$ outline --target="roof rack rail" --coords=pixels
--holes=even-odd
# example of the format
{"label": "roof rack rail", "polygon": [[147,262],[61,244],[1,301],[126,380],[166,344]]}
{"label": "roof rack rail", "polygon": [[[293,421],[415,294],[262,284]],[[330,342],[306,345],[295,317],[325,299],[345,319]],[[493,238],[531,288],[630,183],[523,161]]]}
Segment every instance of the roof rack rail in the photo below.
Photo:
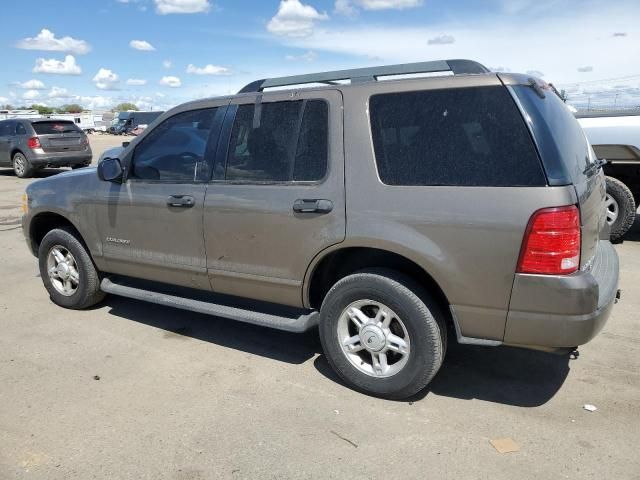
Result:
{"label": "roof rack rail", "polygon": [[456,59],[452,60],[441,60],[371,67],[290,76],[258,80],[250,83],[241,89],[238,93],[262,92],[265,88],[269,88],[314,83],[337,84],[334,82],[349,80],[353,83],[359,83],[375,81],[382,76],[405,75],[425,73],[446,72],[451,71],[454,75],[465,74],[476,74],[489,73],[488,69],[481,64],[471,60]]}

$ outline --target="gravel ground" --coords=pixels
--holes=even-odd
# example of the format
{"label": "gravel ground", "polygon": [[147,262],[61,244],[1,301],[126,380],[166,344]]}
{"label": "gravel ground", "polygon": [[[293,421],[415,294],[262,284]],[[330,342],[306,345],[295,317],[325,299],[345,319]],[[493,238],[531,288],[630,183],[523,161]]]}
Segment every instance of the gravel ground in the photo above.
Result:
{"label": "gravel ground", "polygon": [[[0,388],[0,479],[65,479],[346,478],[406,478],[511,479],[515,478],[640,479],[640,333],[640,219],[624,244],[616,246],[620,255],[623,298],[603,332],[591,343],[582,347],[579,359],[503,347],[491,348],[451,345],[444,366],[426,393],[410,402],[391,402],[363,396],[343,386],[329,369],[315,334],[295,335],[115,297],[93,309],[80,312],[61,309],[50,302],[40,281],[36,260],[28,253],[19,226],[20,195],[29,180],[18,180],[8,171],[0,171]],[[489,440],[513,438],[520,451],[498,454]],[[95,152],[120,142],[123,138],[95,135],[90,138]],[[596,412],[585,411],[584,404],[596,405]]]}

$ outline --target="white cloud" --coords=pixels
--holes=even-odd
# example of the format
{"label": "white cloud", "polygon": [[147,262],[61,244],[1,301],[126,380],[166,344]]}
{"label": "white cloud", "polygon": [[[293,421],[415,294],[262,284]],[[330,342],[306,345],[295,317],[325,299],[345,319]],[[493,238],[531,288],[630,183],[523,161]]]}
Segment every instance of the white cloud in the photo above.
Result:
{"label": "white cloud", "polygon": [[190,74],[203,75],[230,75],[231,73],[230,69],[224,67],[208,64],[203,67],[197,67],[190,63],[185,71]]}
{"label": "white cloud", "polygon": [[51,51],[68,52],[81,55],[88,53],[91,49],[90,45],[85,40],[78,40],[68,36],[60,38],[56,38],[54,33],[47,29],[42,29],[36,37],[28,37],[18,42],[15,47],[22,49],[35,50]]}
{"label": "white cloud", "polygon": [[119,83],[119,76],[115,73],[109,69],[100,68],[96,75],[94,76],[93,81],[98,89],[105,90],[117,90]]}
{"label": "white cloud", "polygon": [[18,84],[19,87],[23,89],[40,90],[46,89],[46,88],[45,84],[41,81],[36,79],[32,79]]}
{"label": "white cloud", "polygon": [[82,105],[85,109],[92,110],[108,109],[115,105],[115,102],[113,98],[102,96],[77,96],[73,97],[75,101]]}
{"label": "white cloud", "polygon": [[320,13],[312,6],[303,4],[298,0],[281,0],[277,13],[267,24],[267,30],[276,35],[294,37],[303,37],[310,36],[313,32],[315,22],[329,19],[326,13]]}
{"label": "white cloud", "polygon": [[591,65],[587,66],[579,67],[577,69],[578,72],[585,73],[591,72],[594,70],[593,66],[589,66]]}
{"label": "white cloud", "polygon": [[163,68],[168,69],[170,69],[172,66],[172,61],[167,59],[162,62],[162,64]]}
{"label": "white cloud", "polygon": [[0,95],[0,104],[5,104],[10,100],[6,97],[1,97]]}
{"label": "white cloud", "polygon": [[[463,22],[458,19],[440,23],[436,25],[412,26],[343,24],[322,26],[306,37],[278,37],[281,45],[302,50],[312,50],[327,58],[324,52],[339,54],[329,69],[337,69],[361,66],[424,61],[429,39],[445,32],[455,38],[455,43],[436,46],[438,54],[431,58],[468,58],[489,66],[501,66],[515,72],[525,72],[533,67],[545,74],[545,79],[557,85],[589,79],[598,72],[603,79],[637,75],[637,65],[628,61],[630,51],[620,47],[621,38],[612,37],[610,33],[600,34],[602,25],[615,25],[617,31],[627,32],[629,38],[640,38],[640,23],[634,20],[640,17],[640,1],[617,7],[612,5],[604,11],[591,4],[575,12],[570,23],[554,9],[537,18],[515,18],[503,13]],[[578,72],[577,67],[592,66],[594,74]],[[536,49],[531,49],[526,41],[536,37]],[[631,54],[640,55],[639,45],[632,45]],[[268,75],[283,74],[272,68]],[[595,32],[585,36],[584,31]]]}
{"label": "white cloud", "polygon": [[155,49],[149,42],[142,40],[132,40],[129,44],[132,49],[143,51],[155,51]]}
{"label": "white cloud", "polygon": [[23,93],[22,98],[28,100],[32,100],[37,99],[40,95],[40,91],[36,90],[28,90]]}
{"label": "white cloud", "polygon": [[440,45],[451,44],[455,43],[455,39],[453,36],[449,35],[440,35],[429,39],[427,43],[430,45]]}
{"label": "white cloud", "polygon": [[182,14],[205,13],[211,9],[211,5],[208,0],[155,0],[156,12],[161,15],[172,14]]}
{"label": "white cloud", "polygon": [[353,16],[357,15],[358,11],[352,4],[350,0],[336,0],[334,6],[334,12],[337,14],[347,16]]}
{"label": "white cloud", "polygon": [[530,70],[526,71],[526,74],[529,75],[536,77],[543,77],[544,75],[544,73],[540,71],[536,70]]}
{"label": "white cloud", "polygon": [[36,59],[36,63],[33,69],[33,73],[44,73],[64,75],[79,75],[83,72],[76,62],[75,58],[71,55],[67,55],[63,61],[52,59],[48,59],[40,58]]}
{"label": "white cloud", "polygon": [[357,14],[357,6],[365,10],[382,10],[393,9],[400,10],[418,7],[423,5],[423,0],[335,0],[334,8],[335,12],[342,15],[351,16]]}
{"label": "white cloud", "polygon": [[50,98],[71,98],[74,96],[70,94],[66,88],[54,87],[56,86],[52,87],[48,94],[49,99]]}
{"label": "white cloud", "polygon": [[286,60],[291,61],[298,61],[311,62],[317,59],[318,55],[317,53],[311,50],[308,51],[300,55],[286,55]]}
{"label": "white cloud", "polygon": [[147,84],[147,80],[143,79],[127,79],[126,84],[130,86],[143,86]]}
{"label": "white cloud", "polygon": [[182,84],[180,78],[179,78],[175,76],[165,76],[159,81],[160,85],[167,86],[172,88],[176,88],[181,86]]}

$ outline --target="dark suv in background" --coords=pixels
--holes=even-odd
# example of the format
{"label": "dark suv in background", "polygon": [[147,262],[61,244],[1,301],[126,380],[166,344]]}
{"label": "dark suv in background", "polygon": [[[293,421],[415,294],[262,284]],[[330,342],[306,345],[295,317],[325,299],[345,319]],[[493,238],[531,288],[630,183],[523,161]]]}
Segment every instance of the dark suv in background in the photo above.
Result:
{"label": "dark suv in background", "polygon": [[40,118],[30,119],[12,119],[0,121],[0,167],[8,167],[13,168],[16,175],[21,178],[31,177],[36,170],[47,167],[71,167],[76,168],[90,165],[92,158],[92,152],[86,134],[76,125],[71,121]]}
{"label": "dark suv in background", "polygon": [[[618,257],[608,238],[605,210],[605,182],[602,169],[575,118],[547,84],[526,75],[492,73],[474,61],[450,60],[341,71],[262,80],[249,84],[237,95],[193,101],[172,109],[127,146],[105,152],[98,167],[52,177],[28,185],[23,226],[28,245],[39,260],[42,281],[54,303],[67,308],[88,308],[109,293],[294,332],[318,326],[327,360],[344,380],[362,391],[390,398],[406,398],[429,384],[444,360],[450,330],[460,343],[494,346],[504,344],[547,350],[572,349],[596,336],[609,316],[618,292]],[[425,72],[446,72],[454,75],[381,80]]]}

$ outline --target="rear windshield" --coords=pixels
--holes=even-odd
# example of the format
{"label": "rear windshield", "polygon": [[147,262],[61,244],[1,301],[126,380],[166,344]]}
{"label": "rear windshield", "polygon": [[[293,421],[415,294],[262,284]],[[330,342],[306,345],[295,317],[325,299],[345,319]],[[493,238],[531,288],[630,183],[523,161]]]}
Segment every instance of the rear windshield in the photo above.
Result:
{"label": "rear windshield", "polygon": [[374,148],[380,179],[387,185],[508,186],[543,186],[547,182],[538,155],[525,123],[508,91],[504,87],[493,86],[381,94],[373,96],[370,101],[370,116]]}
{"label": "rear windshield", "polygon": [[531,86],[514,86],[513,90],[530,120],[533,132],[550,180],[558,179],[551,184],[564,183],[579,179],[593,160],[590,154],[590,146],[580,125],[574,116],[560,98],[549,89],[542,90],[544,99]]}
{"label": "rear windshield", "polygon": [[43,122],[37,122],[31,123],[37,135],[48,135],[53,134],[72,133],[70,132],[77,133],[82,131],[72,122],[68,121],[45,121]]}

